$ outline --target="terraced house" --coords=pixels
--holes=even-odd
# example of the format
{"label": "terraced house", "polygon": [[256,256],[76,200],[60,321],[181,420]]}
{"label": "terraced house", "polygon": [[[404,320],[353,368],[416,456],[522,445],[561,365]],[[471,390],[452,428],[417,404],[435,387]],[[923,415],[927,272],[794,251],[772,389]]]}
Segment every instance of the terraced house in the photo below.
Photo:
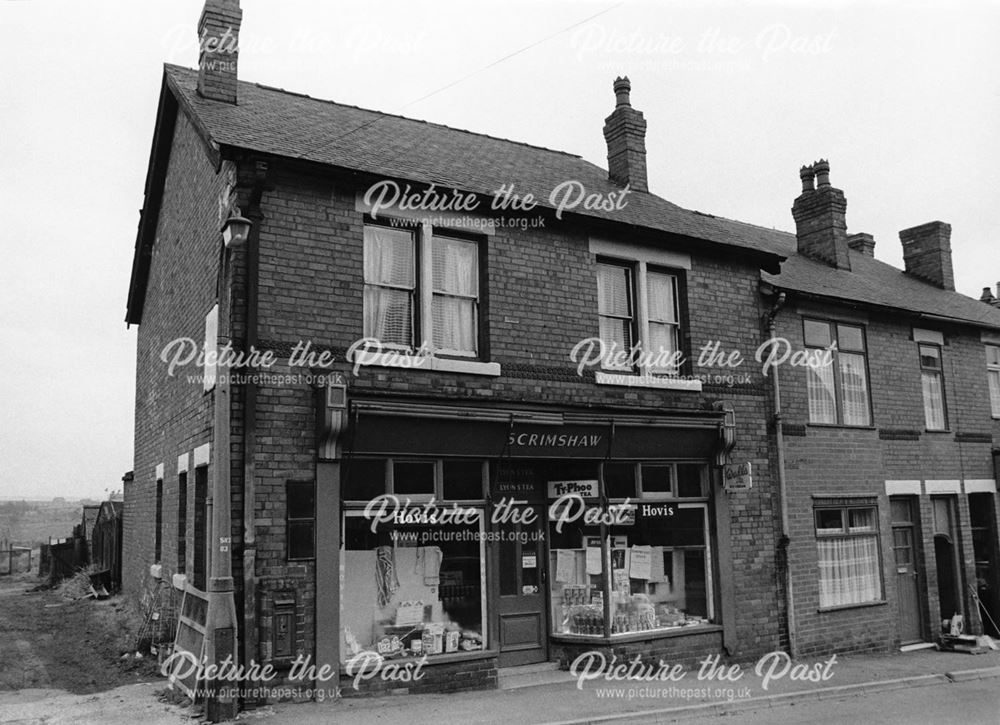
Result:
{"label": "terraced house", "polygon": [[[923,555],[933,557],[938,493],[949,496],[955,602],[972,578],[970,496],[993,496],[990,452],[995,426],[985,405],[987,350],[998,311],[898,272],[898,287],[921,301],[910,327],[870,326],[895,310],[860,295],[883,288],[884,265],[845,251],[851,271],[812,260],[810,235],[844,237],[843,220],[811,205],[796,236],[678,208],[647,189],[644,115],[633,107],[628,79],[614,81],[614,108],[603,122],[609,170],[566,153],[331,102],[237,80],[238,52],[222,42],[204,47],[198,70],[165,66],[128,300],[127,323],[138,325],[134,480],[126,489],[123,587],[137,597],[155,579],[184,594],[177,646],[209,657],[270,664],[291,681],[303,657],[337,671],[322,687],[347,695],[405,688],[412,692],[493,687],[504,668],[543,663],[563,666],[590,650],[690,663],[715,653],[743,661],[802,640],[804,649],[892,646],[899,605],[890,543],[899,493],[925,516]],[[840,377],[780,369],[784,422],[775,433],[774,375],[724,364],[730,351],[752,354],[774,331],[801,345],[828,347],[837,334]],[[853,609],[876,602],[824,598],[854,535],[876,537],[879,609]],[[200,38],[238,37],[241,15],[237,1],[208,0],[199,25]],[[947,397],[947,434],[921,427],[921,387]],[[405,682],[374,676],[371,661],[421,667],[422,677]],[[912,368],[917,393],[898,400],[886,380]],[[942,465],[906,468],[911,446],[930,451]],[[870,452],[850,479],[841,458],[855,447]],[[913,360],[872,348],[883,335]],[[846,620],[857,630],[848,642],[833,630]],[[937,374],[925,344],[939,352]]]}
{"label": "terraced house", "polygon": [[796,349],[832,351],[827,366],[775,373],[781,396],[781,423],[775,431],[788,493],[785,506],[789,546],[792,637],[800,653],[871,650],[938,641],[944,621],[961,614],[968,632],[996,634],[1000,616],[997,556],[997,459],[1000,448],[1000,312],[986,294],[980,302],[955,292],[949,224],[935,221],[900,231],[905,271],[874,259],[875,240],[867,233],[847,235],[845,194],[831,184],[828,162],[802,168],[803,191],[792,206],[797,235],[789,240],[780,274],[764,273],[762,291],[772,304],[772,328]]}

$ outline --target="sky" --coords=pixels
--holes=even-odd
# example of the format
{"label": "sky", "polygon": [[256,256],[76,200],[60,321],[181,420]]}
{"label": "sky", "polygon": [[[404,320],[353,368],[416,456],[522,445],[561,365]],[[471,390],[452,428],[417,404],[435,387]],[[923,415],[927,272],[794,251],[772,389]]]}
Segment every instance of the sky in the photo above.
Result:
{"label": "sky", "polygon": [[[848,198],[848,231],[874,234],[877,258],[902,266],[898,230],[937,219],[951,224],[956,287],[974,298],[999,281],[1000,169],[1000,2],[646,2],[639,0],[500,2],[345,2],[244,0],[239,77],[267,85],[575,153],[606,167],[603,120],[613,109],[612,79],[621,74],[632,79],[632,105],[646,115],[649,190],[687,208],[792,231],[790,208],[800,188],[798,167],[824,157],[831,162],[831,180]],[[0,0],[0,498],[100,497],[121,487],[121,476],[132,467],[136,330],[123,323],[134,243],[164,61],[194,67],[201,0],[104,1]]]}

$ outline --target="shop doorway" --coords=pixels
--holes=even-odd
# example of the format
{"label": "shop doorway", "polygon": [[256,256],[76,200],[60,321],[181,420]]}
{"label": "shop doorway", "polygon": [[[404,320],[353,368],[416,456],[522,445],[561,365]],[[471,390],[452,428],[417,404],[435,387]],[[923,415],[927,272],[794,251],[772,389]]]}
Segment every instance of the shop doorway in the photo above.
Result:
{"label": "shop doorway", "polygon": [[498,666],[505,667],[543,662],[548,660],[547,581],[546,551],[543,533],[545,509],[540,505],[525,505],[516,509],[517,520],[496,523],[494,530],[499,540],[493,548],[495,554],[496,590],[499,595],[496,608],[499,652]]}
{"label": "shop doorway", "polygon": [[923,641],[925,634],[923,615],[922,588],[919,575],[918,555],[916,542],[920,541],[918,521],[914,499],[907,497],[892,497],[891,502],[893,547],[896,570],[897,593],[899,609],[897,625],[899,638],[902,645]]}

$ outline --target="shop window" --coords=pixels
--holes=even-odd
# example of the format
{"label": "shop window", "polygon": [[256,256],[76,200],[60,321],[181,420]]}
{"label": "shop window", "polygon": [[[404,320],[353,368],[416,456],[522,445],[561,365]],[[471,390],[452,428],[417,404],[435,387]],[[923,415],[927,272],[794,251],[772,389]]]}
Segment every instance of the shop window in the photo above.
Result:
{"label": "shop window", "polygon": [[819,607],[824,608],[863,604],[882,600],[882,588],[878,530],[877,509],[872,506],[823,506],[814,509],[818,556],[819,580]]}
{"label": "shop window", "polygon": [[392,466],[392,493],[402,497],[433,497],[435,492],[435,461],[416,461],[394,460]]}
{"label": "shop window", "polygon": [[315,555],[315,484],[311,481],[287,481],[286,489],[287,556],[289,560],[313,559]]}
{"label": "shop window", "polygon": [[[555,635],[610,636],[693,627],[710,623],[714,617],[711,534],[707,490],[708,467],[699,463],[615,463],[602,464],[601,481],[610,502],[608,512],[618,515],[623,523],[609,526],[603,538],[599,527],[576,522],[559,526],[559,520],[549,522],[552,619]],[[599,506],[599,498],[585,500],[588,506]]]}
{"label": "shop window", "polygon": [[344,466],[343,501],[362,505],[379,496],[390,493],[402,500],[419,501],[441,500],[456,501],[483,501],[486,464],[483,460],[395,459],[375,459],[353,458]]}
{"label": "shop window", "polygon": [[415,524],[409,525],[369,520],[360,509],[345,511],[341,563],[343,584],[341,588],[341,650],[345,663],[360,652],[376,652],[384,656],[436,656],[481,650],[487,646],[486,629],[484,510],[472,507],[476,515],[461,522],[438,525]]}
{"label": "shop window", "polygon": [[926,429],[930,431],[947,429],[947,419],[945,409],[944,390],[941,349],[938,345],[919,344],[919,354]]}
{"label": "shop window", "polygon": [[818,320],[804,319],[803,324],[805,347],[817,355],[822,351],[831,350],[831,364],[806,367],[809,416],[810,423],[851,426],[870,426],[871,422],[865,339],[863,327]]}
{"label": "shop window", "polygon": [[381,459],[376,460],[366,459],[351,459],[344,464],[344,480],[342,486],[344,501],[368,501],[386,492],[386,461]]}

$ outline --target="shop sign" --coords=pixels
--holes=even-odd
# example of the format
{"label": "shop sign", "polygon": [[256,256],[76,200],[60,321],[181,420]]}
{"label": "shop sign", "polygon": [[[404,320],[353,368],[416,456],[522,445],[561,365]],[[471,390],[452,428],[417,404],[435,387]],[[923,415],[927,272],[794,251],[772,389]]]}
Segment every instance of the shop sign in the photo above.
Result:
{"label": "shop sign", "polygon": [[515,424],[508,437],[508,446],[510,455],[515,456],[543,457],[547,456],[568,457],[599,457],[606,452],[608,441],[607,429],[593,426],[576,425],[556,426]]}
{"label": "shop sign", "polygon": [[655,519],[657,520],[671,518],[676,515],[677,508],[675,504],[661,503],[642,503],[638,505],[638,513],[641,518],[645,520]]}
{"label": "shop sign", "polygon": [[744,463],[730,464],[724,466],[723,476],[724,480],[724,490],[729,491],[749,490],[752,486],[752,471],[750,462],[742,462]]}
{"label": "shop sign", "polygon": [[575,495],[585,498],[596,498],[598,495],[598,480],[572,480],[568,481],[548,481],[548,497],[554,499],[569,495]]}

